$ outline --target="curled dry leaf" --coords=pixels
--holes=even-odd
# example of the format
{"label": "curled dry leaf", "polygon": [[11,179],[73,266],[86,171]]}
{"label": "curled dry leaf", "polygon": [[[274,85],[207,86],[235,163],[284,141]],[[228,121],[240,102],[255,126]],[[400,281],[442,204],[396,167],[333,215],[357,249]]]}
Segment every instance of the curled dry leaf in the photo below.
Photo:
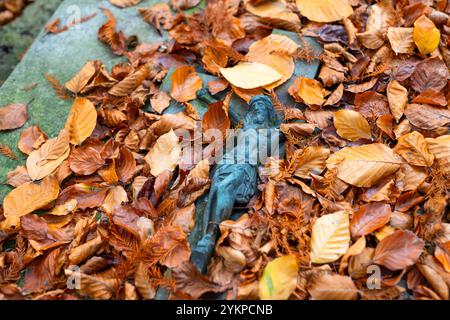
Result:
{"label": "curled dry leaf", "polygon": [[148,299],[153,299],[156,294],[156,286],[151,282],[148,270],[143,262],[139,262],[135,273],[135,277],[134,282],[138,292],[145,299],[150,300]]}
{"label": "curled dry leaf", "polygon": [[138,8],[139,13],[140,13],[145,21],[150,24],[154,26],[158,31],[161,35],[161,29],[166,29],[166,30],[171,28],[173,23],[173,17],[170,8],[167,3],[158,3],[148,8]]}
{"label": "curled dry leaf", "polygon": [[421,129],[428,130],[432,130],[450,123],[450,110],[445,108],[440,108],[424,104],[408,104],[405,110],[405,114],[410,123],[417,127]]}
{"label": "curled dry leaf", "polygon": [[400,137],[396,146],[394,150],[399,154],[407,161],[412,165],[421,166],[431,166],[433,162],[434,158],[433,154],[429,152],[427,144],[423,135],[416,131],[407,134]]}
{"label": "curled dry leaf", "polygon": [[13,170],[7,173],[7,184],[8,184],[14,187],[18,187],[24,183],[32,181],[28,174],[26,167],[22,166],[18,166]]}
{"label": "curled dry leaf", "polygon": [[392,80],[388,85],[386,90],[387,96],[388,101],[391,112],[397,123],[403,115],[405,109],[408,102],[408,93],[406,88],[401,85],[398,81]]}
{"label": "curled dry leaf", "polygon": [[98,39],[103,42],[109,45],[113,53],[117,55],[122,55],[125,50],[125,42],[126,38],[124,34],[120,31],[118,32],[116,31],[117,21],[116,19],[110,10],[105,8],[102,8],[103,13],[107,16],[108,20],[101,27],[98,32]]}
{"label": "curled dry leaf", "polygon": [[176,69],[173,73],[171,77],[172,84],[171,87],[171,96],[179,102],[186,102],[195,99],[197,96],[197,91],[202,88],[202,80],[195,71],[194,66],[183,66]]}
{"label": "curled dry leaf", "polygon": [[296,150],[296,154],[292,158],[291,162],[295,170],[294,175],[306,179],[310,179],[310,173],[318,175],[322,173],[326,166],[326,161],[330,154],[330,150],[323,147],[309,146],[302,150]]}
{"label": "curled dry leaf", "polygon": [[226,130],[230,128],[231,123],[227,113],[228,110],[224,110],[224,103],[220,101],[220,102],[213,103],[208,106],[208,111],[204,115],[202,121],[202,128],[203,132],[214,129],[220,131],[225,138]]}
{"label": "curled dry leaf", "polygon": [[384,266],[391,270],[401,270],[415,263],[421,255],[424,248],[424,242],[413,233],[410,231],[398,230],[393,233],[383,238],[376,247],[373,259],[373,262]]}
{"label": "curled dry leaf", "polygon": [[327,90],[325,90],[320,82],[314,79],[307,78],[303,77],[297,77],[289,90],[289,94],[298,102],[303,102],[309,106],[321,106],[325,101],[324,97],[327,93]]}
{"label": "curled dry leaf", "polygon": [[391,174],[395,173],[403,162],[401,158],[394,153],[393,150],[381,143],[372,144],[354,147],[346,147],[335,153],[330,156],[327,161],[327,168],[330,170],[334,168],[338,170],[337,176],[344,181],[350,184],[360,187],[370,187],[383,178]]}
{"label": "curled dry leaf", "polygon": [[41,183],[28,182],[21,185],[10,192],[5,198],[3,202],[4,215],[6,218],[11,217],[20,217],[43,207],[55,200],[59,194],[59,186],[57,181],[54,177],[50,176],[43,179]]}
{"label": "curled dry leaf", "polygon": [[370,140],[372,138],[371,131],[369,124],[365,118],[358,112],[351,110],[339,110],[334,113],[334,125],[338,134],[343,138],[348,140],[353,141],[360,139],[366,139]]}
{"label": "curled dry leaf", "polygon": [[130,95],[150,74],[150,67],[147,63],[138,68],[137,70],[130,74],[118,83],[113,86],[109,91],[110,94],[115,96],[122,97]]}
{"label": "curled dry leaf", "polygon": [[227,68],[219,68],[220,72],[224,77],[227,80],[233,85],[240,88],[247,89],[252,89],[268,85],[277,81],[281,79],[283,76],[270,66],[261,63],[255,62],[243,62],[233,67]]}
{"label": "curled dry leaf", "polygon": [[105,161],[98,150],[96,148],[89,146],[83,146],[72,151],[68,159],[70,168],[73,172],[79,175],[88,175],[92,174],[104,165]]}
{"label": "curled dry leaf", "polygon": [[94,106],[88,99],[84,98],[76,98],[72,106],[66,122],[65,127],[70,136],[70,142],[75,145],[80,145],[85,139],[91,135],[95,128],[97,121],[97,112]]}
{"label": "curled dry leaf", "polygon": [[84,89],[96,72],[96,68],[95,63],[94,61],[89,61],[89,62],[85,64],[79,72],[70,80],[65,84],[65,87],[72,92],[76,94],[80,92]]}
{"label": "curled dry leaf", "polygon": [[450,135],[445,135],[437,138],[427,138],[425,139],[428,146],[428,150],[433,154],[437,162],[440,169],[448,176],[450,172]]}
{"label": "curled dry leaf", "polygon": [[148,153],[145,157],[145,161],[149,164],[151,172],[153,176],[158,176],[162,172],[166,170],[172,171],[176,168],[179,163],[181,156],[181,148],[178,137],[176,135],[171,129],[169,132],[159,137],[156,143],[153,147]]}
{"label": "curled dry leaf", "polygon": [[88,241],[83,244],[76,247],[71,250],[68,257],[71,265],[78,265],[94,255],[101,247],[104,243],[103,239],[98,234],[96,237]]}
{"label": "curled dry leaf", "polygon": [[38,149],[45,141],[47,137],[43,131],[37,126],[32,126],[22,131],[18,144],[19,150],[28,155],[35,149]]}
{"label": "curled dry leaf", "polygon": [[118,7],[123,8],[134,6],[140,3],[143,0],[109,0],[110,3]]}
{"label": "curled dry leaf", "polygon": [[309,19],[309,20],[317,22],[332,22],[341,20],[348,17],[353,14],[353,10],[348,1],[349,0],[317,0],[313,1],[307,0],[296,0],[297,6],[301,14]]}
{"label": "curled dry leaf", "polygon": [[103,300],[111,299],[114,295],[120,285],[121,281],[120,279],[108,277],[104,277],[100,275],[89,275],[71,270],[72,269],[65,269],[64,271],[66,275],[72,279],[79,279],[80,289],[80,294],[88,296],[94,299]]}
{"label": "curled dry leaf", "polygon": [[433,22],[425,15],[421,15],[414,23],[413,38],[416,45],[418,49],[421,54],[425,55],[434,51],[438,47],[440,39],[440,33]]}
{"label": "curled dry leaf", "polygon": [[69,139],[69,135],[66,130],[63,129],[57,137],[47,141],[37,150],[32,151],[27,159],[26,165],[27,167],[28,173],[32,180],[39,180],[53,172],[69,155],[70,150]]}
{"label": "curled dry leaf", "polygon": [[287,255],[285,256],[279,257],[269,262],[264,269],[259,285],[259,297],[263,300],[287,300],[297,286],[298,266],[296,259],[294,255]]}
{"label": "curled dry leaf", "polygon": [[107,195],[104,200],[103,204],[101,205],[101,209],[105,212],[111,214],[116,206],[119,206],[127,202],[128,202],[128,198],[127,194],[125,190],[122,186],[114,186],[109,190]]}
{"label": "curled dry leaf", "polygon": [[365,236],[382,227],[389,222],[392,213],[390,205],[383,203],[374,202],[366,204],[360,206],[359,210],[355,212],[350,223],[351,234],[353,238],[357,238],[361,236]]}
{"label": "curled dry leaf", "polygon": [[393,27],[388,28],[387,36],[391,45],[392,50],[397,54],[412,54],[415,48],[415,44],[413,38],[413,28]]}
{"label": "curled dry leaf", "polygon": [[349,219],[349,214],[345,211],[339,211],[334,213],[325,215],[319,218],[314,224],[312,229],[311,244],[311,251],[310,258],[312,263],[320,264],[333,262],[335,261],[345,254],[349,247],[350,240]]}
{"label": "curled dry leaf", "polygon": [[350,277],[346,276],[339,275],[333,274],[324,274],[319,277],[314,279],[311,285],[309,286],[308,291],[311,296],[311,299],[316,300],[355,300],[358,298],[359,292],[355,285]]}
{"label": "curled dry leaf", "polygon": [[10,105],[0,108],[0,130],[9,130],[19,128],[23,126],[26,122],[28,120],[28,116],[27,105],[23,104],[10,104]]}
{"label": "curled dry leaf", "polygon": [[171,98],[170,97],[166,92],[162,91],[157,91],[159,92],[150,99],[152,109],[161,114],[168,106],[169,108]]}

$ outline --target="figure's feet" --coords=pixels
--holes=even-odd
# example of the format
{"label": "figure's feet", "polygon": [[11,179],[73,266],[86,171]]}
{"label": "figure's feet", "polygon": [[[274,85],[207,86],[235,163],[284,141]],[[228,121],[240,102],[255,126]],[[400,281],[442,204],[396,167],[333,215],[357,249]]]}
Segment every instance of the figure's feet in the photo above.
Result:
{"label": "figure's feet", "polygon": [[191,252],[191,256],[190,260],[198,269],[201,273],[205,274],[207,270],[207,266],[209,261],[212,256],[215,245],[215,241],[212,238],[210,234],[207,234],[201,238]]}

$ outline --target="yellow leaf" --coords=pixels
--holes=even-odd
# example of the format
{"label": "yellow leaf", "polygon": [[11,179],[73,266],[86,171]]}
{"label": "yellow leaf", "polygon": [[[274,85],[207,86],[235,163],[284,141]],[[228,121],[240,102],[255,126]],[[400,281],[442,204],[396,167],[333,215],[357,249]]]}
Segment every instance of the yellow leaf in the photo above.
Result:
{"label": "yellow leaf", "polygon": [[348,1],[346,0],[296,0],[297,7],[302,15],[306,17],[310,20],[317,22],[332,22],[341,20],[348,17],[353,14],[353,10]]}
{"label": "yellow leaf", "polygon": [[387,87],[387,96],[391,112],[395,119],[397,123],[402,116],[406,107],[408,100],[408,93],[406,88],[401,85],[398,81],[392,80]]}
{"label": "yellow leaf", "polygon": [[429,18],[422,14],[414,23],[413,38],[416,45],[420,53],[424,55],[428,54],[434,51],[438,47],[440,40],[440,34],[439,30],[435,27],[434,23]]}
{"label": "yellow leaf", "polygon": [[330,150],[326,148],[322,147],[313,146],[309,146],[302,150],[298,150],[299,156],[293,159],[294,163],[296,169],[294,175],[306,179],[310,178],[310,173],[320,175],[326,166],[325,162],[330,154]]}
{"label": "yellow leaf", "polygon": [[401,158],[393,152],[393,150],[381,143],[375,143],[353,147],[346,147],[330,156],[327,161],[327,168],[330,170],[334,168],[338,168],[338,177],[344,181],[355,186],[362,187],[370,187],[383,178],[391,174],[395,173],[403,162]]}
{"label": "yellow leaf", "polygon": [[37,184],[33,182],[27,182],[12,190],[4,199],[3,203],[4,215],[6,218],[11,217],[20,217],[32,212],[45,206],[55,200],[59,194],[59,186],[57,180],[52,175],[42,180],[41,184]]}
{"label": "yellow leaf", "polygon": [[82,91],[94,75],[96,71],[96,68],[93,60],[88,62],[82,68],[72,79],[68,81],[65,85],[66,88],[74,93],[78,93]]}
{"label": "yellow leaf", "polygon": [[315,222],[312,229],[310,258],[312,263],[322,264],[334,262],[347,252],[350,243],[349,214],[345,211],[339,211],[332,214],[328,214],[321,217]]}
{"label": "yellow leaf", "polygon": [[415,46],[413,38],[413,28],[393,27],[388,28],[387,36],[391,45],[392,50],[397,54],[412,54]]}
{"label": "yellow leaf", "polygon": [[240,88],[247,89],[251,89],[267,85],[279,80],[283,77],[277,71],[271,67],[261,63],[253,62],[243,62],[233,67],[227,68],[219,68],[222,75],[233,85]]}
{"label": "yellow leaf", "polygon": [[162,172],[167,170],[173,171],[179,163],[181,156],[181,147],[178,138],[172,129],[169,132],[159,137],[152,149],[148,153],[145,158],[146,162],[149,164],[152,175],[156,177]]}
{"label": "yellow leaf", "polygon": [[33,180],[38,180],[43,178],[53,172],[69,155],[70,150],[69,139],[69,135],[66,130],[62,129],[58,137],[48,140],[37,150],[32,151],[27,159],[26,165],[29,176]]}
{"label": "yellow leaf", "polygon": [[407,134],[400,137],[396,146],[394,150],[404,158],[409,164],[419,166],[431,166],[434,160],[434,156],[428,149],[427,144],[423,135],[416,131]]}
{"label": "yellow leaf", "polygon": [[372,138],[370,125],[367,121],[359,112],[351,110],[339,110],[334,113],[334,125],[338,134],[343,138],[351,141],[355,141],[359,139],[366,139],[370,140]]}
{"label": "yellow leaf", "polygon": [[298,265],[294,255],[286,255],[273,260],[266,265],[259,283],[259,297],[263,300],[287,300],[297,286]]}
{"label": "yellow leaf", "polygon": [[90,136],[95,128],[97,120],[97,112],[93,104],[88,99],[84,98],[76,98],[73,104],[65,125],[66,130],[70,133],[70,142],[75,145],[80,145],[86,138]]}

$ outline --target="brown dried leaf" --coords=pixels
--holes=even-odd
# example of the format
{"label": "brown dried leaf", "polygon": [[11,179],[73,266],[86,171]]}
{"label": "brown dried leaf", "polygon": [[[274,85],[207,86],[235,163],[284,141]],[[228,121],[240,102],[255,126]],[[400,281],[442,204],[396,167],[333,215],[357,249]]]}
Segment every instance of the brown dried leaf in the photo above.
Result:
{"label": "brown dried leaf", "polygon": [[390,205],[383,203],[374,202],[366,204],[360,206],[359,210],[355,212],[350,223],[350,227],[353,238],[357,238],[360,236],[365,236],[382,227],[389,222],[392,213]]}
{"label": "brown dried leaf", "polygon": [[22,131],[18,144],[19,150],[26,154],[30,154],[34,149],[38,149],[47,138],[44,132],[37,126],[32,126]]}
{"label": "brown dried leaf", "polygon": [[65,84],[65,87],[72,92],[76,94],[80,92],[84,89],[96,72],[96,68],[95,61],[89,61],[89,62],[85,64],[79,72],[70,80]]}
{"label": "brown dried leaf", "polygon": [[10,104],[10,105],[0,108],[0,130],[9,130],[19,128],[23,126],[28,120],[28,116],[27,105],[23,104]]}
{"label": "brown dried leaf", "polygon": [[197,91],[202,88],[202,80],[197,74],[193,66],[183,66],[176,69],[171,76],[172,85],[171,90],[171,96],[179,102],[186,102],[195,99],[197,96]]}
{"label": "brown dried leaf", "polygon": [[343,138],[348,140],[353,141],[361,139],[365,139],[370,140],[372,137],[371,133],[371,129],[366,119],[358,112],[351,110],[339,110],[334,113],[334,125],[338,134]]}
{"label": "brown dried leaf", "polygon": [[450,123],[450,110],[445,108],[439,108],[424,104],[408,104],[406,109],[405,114],[410,123],[419,128],[426,130],[432,130]]}
{"label": "brown dried leaf", "polygon": [[406,161],[412,165],[421,166],[431,166],[434,160],[433,154],[429,152],[427,144],[423,135],[416,131],[407,134],[400,137],[397,144],[394,149],[397,153],[401,155]]}
{"label": "brown dried leaf", "polygon": [[447,84],[449,76],[449,72],[447,67],[445,63],[439,58],[435,57],[420,61],[416,66],[414,71],[411,77],[411,85],[414,90],[418,92],[424,91],[428,89],[433,89],[439,91],[444,88]]}
{"label": "brown dried leaf", "polygon": [[398,82],[395,79],[388,83],[386,94],[387,92],[387,97],[389,104],[390,110],[396,121],[398,123],[400,119],[403,115],[405,109],[408,102],[408,94],[407,89]]}

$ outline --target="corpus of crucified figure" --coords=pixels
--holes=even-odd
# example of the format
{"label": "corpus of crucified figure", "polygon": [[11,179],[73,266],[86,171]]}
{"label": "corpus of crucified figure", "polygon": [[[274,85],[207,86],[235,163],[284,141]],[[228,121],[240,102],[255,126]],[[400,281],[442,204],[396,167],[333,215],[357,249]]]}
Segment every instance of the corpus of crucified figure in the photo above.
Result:
{"label": "corpus of crucified figure", "polygon": [[257,95],[250,100],[248,113],[245,117],[243,127],[237,134],[237,142],[228,136],[227,147],[223,156],[218,159],[213,174],[211,187],[206,206],[201,218],[196,221],[201,224],[196,226],[200,231],[200,240],[192,247],[191,261],[203,274],[214,251],[215,244],[219,235],[219,224],[224,220],[229,219],[236,204],[245,205],[255,193],[257,189],[257,168],[268,157],[278,152],[279,140],[278,120],[270,98],[263,95]]}

